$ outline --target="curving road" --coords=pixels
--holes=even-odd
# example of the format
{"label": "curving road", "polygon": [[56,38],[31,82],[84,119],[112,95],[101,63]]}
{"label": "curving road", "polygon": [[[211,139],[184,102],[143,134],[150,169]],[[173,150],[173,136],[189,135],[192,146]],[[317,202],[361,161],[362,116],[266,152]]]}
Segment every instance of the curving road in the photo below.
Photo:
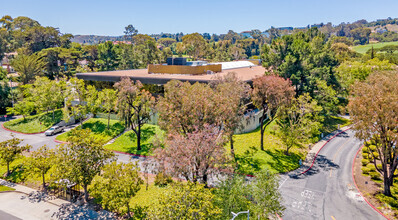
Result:
{"label": "curving road", "polygon": [[306,173],[298,176],[290,173],[281,176],[281,181],[280,188],[286,209],[283,218],[284,220],[299,219],[329,219],[333,220],[358,219],[363,219],[382,220],[384,218],[367,204],[356,189],[352,177],[352,163],[357,151],[361,147],[361,142],[354,137],[354,132],[349,130],[341,133],[324,146],[317,156],[314,166]]}

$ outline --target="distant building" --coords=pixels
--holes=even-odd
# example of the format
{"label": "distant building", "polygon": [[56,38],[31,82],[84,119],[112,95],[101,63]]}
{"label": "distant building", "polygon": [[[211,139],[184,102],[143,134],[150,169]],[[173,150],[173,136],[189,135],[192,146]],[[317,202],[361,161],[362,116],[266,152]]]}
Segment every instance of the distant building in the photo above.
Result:
{"label": "distant building", "polygon": [[251,31],[244,31],[239,34],[244,38],[252,38]]}
{"label": "distant building", "polygon": [[17,54],[17,52],[12,52],[10,53],[5,53],[3,58],[0,63],[2,68],[7,70],[10,73],[15,73],[15,72],[14,68],[10,65],[11,58],[12,60]]}

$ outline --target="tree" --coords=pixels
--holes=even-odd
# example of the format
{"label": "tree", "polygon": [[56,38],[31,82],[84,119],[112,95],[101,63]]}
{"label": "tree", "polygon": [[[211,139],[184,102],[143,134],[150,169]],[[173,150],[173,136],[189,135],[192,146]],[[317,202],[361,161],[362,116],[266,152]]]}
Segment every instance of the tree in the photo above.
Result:
{"label": "tree", "polygon": [[64,100],[65,81],[60,81],[50,80],[45,77],[37,77],[33,85],[32,91],[32,95],[35,102],[38,107],[38,110],[44,111],[48,111],[52,110],[53,114],[53,121],[55,118],[55,110],[61,106]]}
{"label": "tree", "polygon": [[220,119],[222,123],[223,130],[225,135],[229,137],[231,152],[234,157],[233,136],[236,130],[242,126],[241,122],[244,115],[244,112],[246,109],[245,103],[248,101],[250,92],[250,86],[246,83],[238,79],[235,72],[230,72],[223,77],[219,77],[210,84],[215,90],[218,97],[218,101],[219,107],[223,110],[220,114]]}
{"label": "tree", "polygon": [[153,107],[155,102],[154,98],[149,92],[142,88],[143,86],[138,80],[135,84],[129,77],[122,77],[121,81],[115,84],[115,87],[118,91],[117,105],[120,117],[120,119],[125,121],[126,127],[129,127],[133,130],[137,137],[137,150],[140,151],[141,149],[141,129],[144,124],[148,121],[153,111]]}
{"label": "tree", "polygon": [[99,68],[102,71],[106,71],[115,70],[115,69],[118,65],[119,58],[118,57],[118,49],[110,40],[106,42],[98,45],[98,58],[95,62],[95,63]]}
{"label": "tree", "polygon": [[[371,74],[367,80],[362,82],[356,82],[352,88],[352,95],[348,106],[353,123],[353,128],[356,132],[355,136],[362,140],[372,140],[377,151],[378,155],[372,154],[373,163],[377,171],[383,176],[384,186],[384,194],[387,196],[392,196],[390,188],[393,184],[394,178],[398,176],[395,172],[397,170],[398,162],[398,115],[396,110],[398,109],[398,83],[398,74],[395,72],[378,72]],[[381,167],[376,165],[381,164]]]}
{"label": "tree", "polygon": [[107,129],[109,129],[110,123],[110,117],[111,111],[115,110],[117,101],[116,91],[112,89],[104,89],[98,93],[98,99],[103,110],[108,113],[108,120]]}
{"label": "tree", "polygon": [[157,41],[160,45],[161,44],[165,46],[165,47],[169,47],[173,44],[177,42],[175,39],[169,38],[162,38]]}
{"label": "tree", "polygon": [[26,55],[22,53],[23,54],[20,54],[15,58],[11,61],[11,64],[15,70],[15,71],[19,73],[20,82],[24,84],[31,83],[35,78],[35,76],[38,76],[43,75],[44,67],[45,69],[45,64],[41,58],[37,55],[34,54],[30,55]]}
{"label": "tree", "polygon": [[159,148],[155,150],[155,160],[157,161],[160,171],[165,172],[165,174],[177,177],[182,177],[189,181],[205,183],[207,186],[208,177],[212,175],[216,175],[223,170],[228,170],[231,168],[230,163],[230,159],[227,154],[220,137],[217,131],[215,131],[214,127],[207,127],[203,130],[187,134],[187,136],[177,135],[172,136],[166,143],[165,149]]}
{"label": "tree", "polygon": [[84,201],[88,202],[88,192],[87,188],[91,183],[93,179],[101,170],[106,164],[114,159],[114,153],[104,149],[101,142],[91,135],[89,129],[83,129],[79,130],[73,129],[70,134],[67,145],[61,145],[56,152],[57,155],[56,172],[59,179],[67,179],[72,182],[81,185],[84,190]]}
{"label": "tree", "polygon": [[250,185],[245,181],[245,177],[236,174],[231,177],[228,177],[224,180],[220,182],[217,186],[214,191],[215,197],[216,198],[214,201],[215,205],[219,207],[222,211],[221,216],[220,214],[220,219],[231,219],[231,212],[237,212],[249,210],[253,213],[251,202],[249,199],[250,191]]}
{"label": "tree", "polygon": [[182,42],[185,50],[188,55],[192,56],[195,61],[198,58],[203,57],[206,49],[207,42],[204,40],[203,36],[198,33],[191,33],[193,34],[189,34],[182,37]]}
{"label": "tree", "polygon": [[279,126],[278,135],[286,146],[285,154],[289,156],[289,151],[292,147],[296,145],[301,141],[307,140],[311,137],[318,134],[321,127],[322,126],[320,122],[322,119],[318,116],[322,108],[318,106],[316,101],[311,98],[308,94],[304,94],[292,100],[290,105],[282,107],[277,122]]}
{"label": "tree", "polygon": [[196,83],[192,85],[188,82],[184,82],[173,80],[167,83],[164,87],[165,90],[164,97],[160,97],[157,107],[159,115],[159,124],[162,128],[171,132],[176,132],[184,135],[202,129],[207,125],[212,125],[219,128],[221,131],[221,123],[220,116],[223,109],[219,107],[218,97],[213,89],[206,84]]}
{"label": "tree", "polygon": [[17,102],[19,103],[14,104],[14,107],[8,107],[7,109],[7,113],[10,114],[21,115],[23,116],[23,120],[26,121],[26,117],[31,114],[34,111],[35,107],[35,103],[31,101],[33,100],[28,99],[24,99],[24,100]]}
{"label": "tree", "polygon": [[130,202],[131,198],[135,196],[137,192],[141,189],[141,184],[143,184],[143,181],[140,177],[138,171],[139,169],[137,165],[130,162],[128,163],[120,163],[114,162],[104,166],[101,174],[94,179],[93,184],[91,190],[90,190],[93,196],[100,200],[100,202],[105,209],[122,214],[122,215],[127,213],[129,219],[131,218],[130,207]]}
{"label": "tree", "polygon": [[[260,125],[261,143],[260,141],[261,150],[264,150],[263,143],[264,136],[264,132],[266,127],[274,118],[276,114],[279,107],[285,105],[293,98],[294,94],[294,89],[291,85],[291,81],[282,78],[274,75],[268,75],[266,76],[258,77],[253,80],[252,100],[254,104],[258,109],[263,111],[260,120]],[[265,124],[265,120],[269,119],[269,122]]]}
{"label": "tree", "polygon": [[129,24],[129,25],[125,27],[125,31],[124,32],[125,36],[124,36],[126,40],[127,40],[133,43],[133,37],[137,35],[138,33],[138,31],[133,25]]}
{"label": "tree", "polygon": [[282,197],[279,191],[279,183],[278,179],[275,174],[272,174],[268,169],[264,169],[255,175],[256,177],[251,184],[250,189],[252,196],[252,202],[254,207],[254,212],[258,219],[267,219],[271,216],[275,216],[276,214],[280,216],[283,214],[284,208],[282,204]]}
{"label": "tree", "polygon": [[212,219],[216,219],[222,211],[218,207],[214,206],[213,202],[215,198],[213,194],[211,189],[205,188],[204,185],[188,182],[186,183],[176,183],[172,185],[160,195],[160,198],[156,201],[158,201],[152,209],[150,215],[150,219],[154,219],[158,220],[163,219],[184,219],[189,220]]}
{"label": "tree", "polygon": [[6,177],[10,174],[9,165],[16,159],[21,156],[22,152],[27,151],[32,147],[30,145],[20,146],[20,145],[23,140],[21,139],[16,138],[12,135],[11,134],[12,138],[11,139],[1,142],[0,143],[0,161],[6,164],[7,168]]}
{"label": "tree", "polygon": [[365,28],[359,27],[361,28],[357,28],[350,31],[350,33],[352,36],[354,40],[358,40],[361,45],[363,45],[369,42],[369,37],[371,33],[371,30],[369,28]]}
{"label": "tree", "polygon": [[29,172],[33,174],[36,174],[42,177],[42,183],[44,191],[46,189],[45,180],[45,176],[50,169],[54,166],[55,160],[55,154],[54,150],[50,149],[44,145],[44,146],[40,147],[38,150],[31,153],[30,157],[27,158],[26,163]]}

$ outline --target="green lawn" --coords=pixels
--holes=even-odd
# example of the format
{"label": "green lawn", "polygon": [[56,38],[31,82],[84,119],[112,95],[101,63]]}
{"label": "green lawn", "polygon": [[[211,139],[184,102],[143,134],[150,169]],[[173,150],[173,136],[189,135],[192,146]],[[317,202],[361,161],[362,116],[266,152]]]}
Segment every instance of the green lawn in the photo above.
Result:
{"label": "green lawn", "polygon": [[373,45],[374,50],[375,49],[383,47],[389,45],[398,45],[398,41],[396,42],[383,42],[371,44],[364,45],[360,45],[353,47],[353,50],[359,53],[364,54],[370,49],[371,49]]}
{"label": "green lawn", "polygon": [[16,189],[12,188],[6,186],[0,185],[0,192],[5,191],[13,191]]}
{"label": "green lawn", "polygon": [[137,192],[136,196],[132,197],[130,201],[130,206],[132,207],[137,206],[137,205],[142,207],[149,206],[152,204],[156,203],[159,196],[162,191],[167,190],[167,187],[159,187],[154,185],[154,183],[150,183],[148,187],[148,190],[146,190],[146,186],[145,184],[141,185],[141,187],[140,191]]}
{"label": "green lawn", "polygon": [[[83,129],[90,129],[93,136],[98,139],[102,141],[101,142],[105,143],[109,141],[124,131],[124,126],[117,120],[110,120],[110,128],[108,131],[107,126],[108,119],[99,118],[91,118],[89,119],[83,123]],[[71,132],[69,131],[67,132],[57,136],[56,140],[63,141],[67,142],[68,138],[68,134]],[[80,129],[80,126],[77,127],[73,129]]]}
{"label": "green lawn", "polygon": [[[284,155],[285,147],[281,140],[275,135],[276,121],[271,122],[267,127],[264,134],[264,152],[260,148],[260,130],[259,128],[251,132],[242,134],[234,135],[234,145],[236,157],[239,165],[239,172],[246,174],[253,174],[262,169],[266,168],[275,173],[281,173],[290,171],[298,168],[300,159],[304,160],[307,154],[308,148],[304,147],[293,147],[290,151],[290,156]],[[351,123],[346,119],[333,116],[324,121],[324,126],[322,130],[325,134],[327,134],[337,130],[339,123],[341,128]],[[230,147],[229,143],[225,146],[229,151]]]}
{"label": "green lawn", "polygon": [[53,120],[53,116],[52,112],[39,114],[37,115],[32,116],[28,116],[25,120],[22,118],[8,121],[3,124],[4,126],[5,127],[11,130],[20,132],[25,133],[36,133],[45,131],[56,123],[60,122],[62,119],[63,114],[61,110],[56,110],[55,113],[55,120]]}
{"label": "green lawn", "polygon": [[103,146],[107,149],[123,152],[136,154],[141,155],[150,155],[153,147],[152,142],[155,136],[161,138],[164,136],[164,132],[157,125],[144,124],[141,130],[141,144],[142,150],[137,152],[137,142],[136,135],[133,131],[129,131],[125,133],[116,139],[114,143]]}

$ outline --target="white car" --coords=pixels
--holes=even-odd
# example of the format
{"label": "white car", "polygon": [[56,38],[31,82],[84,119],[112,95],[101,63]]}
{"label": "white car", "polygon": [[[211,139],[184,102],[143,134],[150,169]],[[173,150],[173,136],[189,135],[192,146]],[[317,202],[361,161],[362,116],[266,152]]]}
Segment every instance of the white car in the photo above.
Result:
{"label": "white car", "polygon": [[60,126],[54,126],[50,128],[45,132],[46,137],[47,136],[50,136],[60,132],[63,132],[64,130],[64,128]]}

